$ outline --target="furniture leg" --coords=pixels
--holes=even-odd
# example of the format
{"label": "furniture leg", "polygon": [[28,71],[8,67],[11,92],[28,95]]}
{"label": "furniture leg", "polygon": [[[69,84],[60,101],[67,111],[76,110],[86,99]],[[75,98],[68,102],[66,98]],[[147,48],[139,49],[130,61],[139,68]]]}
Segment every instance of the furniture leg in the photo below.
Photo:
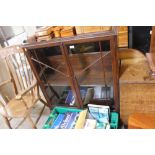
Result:
{"label": "furniture leg", "polygon": [[17,129],[23,124],[26,119],[26,116],[18,125],[15,129]]}
{"label": "furniture leg", "polygon": [[48,105],[43,99],[39,98],[39,99],[42,103],[48,107],[50,107]]}
{"label": "furniture leg", "polygon": [[45,105],[44,105],[39,115],[39,116],[36,121],[35,123],[36,125],[39,121],[45,108]]}
{"label": "furniture leg", "polygon": [[28,114],[26,118],[27,118],[33,129],[37,129],[36,125],[34,123],[31,118],[29,114]]}
{"label": "furniture leg", "polygon": [[12,129],[11,125],[7,117],[3,116],[2,116],[9,129]]}

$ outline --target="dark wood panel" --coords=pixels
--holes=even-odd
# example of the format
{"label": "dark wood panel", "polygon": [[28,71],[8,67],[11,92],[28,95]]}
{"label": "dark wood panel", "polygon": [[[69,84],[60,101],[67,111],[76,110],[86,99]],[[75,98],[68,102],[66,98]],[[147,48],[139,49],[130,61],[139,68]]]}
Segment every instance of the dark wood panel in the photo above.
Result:
{"label": "dark wood panel", "polygon": [[[95,52],[95,53],[76,54],[69,55],[69,57],[70,61],[75,73],[77,73],[81,71],[83,69],[89,65],[97,59],[98,59],[102,56],[101,55],[99,52]],[[93,66],[88,70],[91,70],[91,68],[95,68],[93,69],[95,72],[99,70],[100,72],[101,70],[102,72],[103,66],[106,71],[112,70],[111,69],[111,64],[112,62],[111,55],[109,52],[109,54],[104,57],[106,58],[103,58],[104,64],[102,64],[101,60],[97,62],[94,66]],[[65,63],[63,59],[62,55],[58,55],[60,56],[52,56],[47,58],[49,61],[50,65],[64,72],[66,72],[66,68]],[[102,52],[105,54],[106,54],[106,52]]]}
{"label": "dark wood panel", "polygon": [[[97,74],[103,70],[101,70],[97,72],[96,73],[96,74],[91,73],[93,72],[89,72],[80,76],[77,80],[81,86],[105,86],[105,82],[106,80],[106,84],[110,86],[111,84],[112,86],[112,76],[111,72],[106,72],[106,77],[105,81],[104,78],[102,74]],[[68,78],[59,74],[60,73],[56,73],[48,75],[47,80],[50,85],[55,86],[67,86],[69,85]]]}

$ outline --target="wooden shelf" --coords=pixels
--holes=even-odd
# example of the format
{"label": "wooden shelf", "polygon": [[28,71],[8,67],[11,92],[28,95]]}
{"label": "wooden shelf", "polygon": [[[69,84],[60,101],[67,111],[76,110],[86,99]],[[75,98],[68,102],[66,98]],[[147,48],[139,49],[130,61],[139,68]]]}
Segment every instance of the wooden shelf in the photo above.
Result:
{"label": "wooden shelf", "polygon": [[[104,78],[102,74],[98,74],[94,75],[88,72],[87,74],[81,75],[81,77],[77,79],[78,82],[80,86],[105,86],[105,82]],[[68,86],[70,85],[68,81],[70,81],[66,78],[68,77],[63,76],[56,72],[55,73],[47,76],[47,82],[52,86]],[[106,75],[106,85],[110,86],[111,84],[112,86],[112,74],[111,72],[107,72]]]}
{"label": "wooden shelf", "polygon": [[[94,64],[94,65],[83,72],[81,71],[83,70],[92,63],[96,60],[100,58],[101,56],[100,52],[93,52],[93,53],[73,54],[69,55],[69,58],[74,71],[74,73],[78,82],[80,86],[97,86],[102,85],[100,86],[105,86],[105,82],[108,86],[112,85],[112,80],[113,82],[112,76],[112,72],[111,57],[110,52],[103,52],[103,55],[107,55],[105,57]],[[51,86],[66,86],[70,85],[69,82],[69,81],[66,68],[65,63],[61,54],[57,56],[51,56],[47,57],[49,63],[52,67],[61,72],[62,73],[55,71],[46,75],[47,81]],[[107,80],[104,80],[104,70],[105,72],[105,79]],[[66,76],[62,75],[65,74]],[[41,71],[42,73],[44,72],[42,71]],[[47,66],[46,69],[48,68]]]}

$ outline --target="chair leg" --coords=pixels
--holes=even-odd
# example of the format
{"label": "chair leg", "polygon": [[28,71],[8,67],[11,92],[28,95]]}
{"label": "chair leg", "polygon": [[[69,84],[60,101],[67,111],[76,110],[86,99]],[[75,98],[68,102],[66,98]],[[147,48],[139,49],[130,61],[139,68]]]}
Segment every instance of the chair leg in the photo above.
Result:
{"label": "chair leg", "polygon": [[11,125],[7,117],[3,116],[2,116],[9,129],[12,129]]}
{"label": "chair leg", "polygon": [[39,98],[40,101],[49,108],[49,105],[41,98]]}
{"label": "chair leg", "polygon": [[38,123],[42,115],[45,108],[45,105],[43,105],[43,107],[39,115],[39,116],[36,121],[35,124],[39,124]]}
{"label": "chair leg", "polygon": [[16,127],[15,129],[17,129],[23,124],[26,119],[26,116]]}
{"label": "chair leg", "polygon": [[27,118],[33,129],[37,129],[36,125],[34,123],[31,118],[29,114],[28,113]]}

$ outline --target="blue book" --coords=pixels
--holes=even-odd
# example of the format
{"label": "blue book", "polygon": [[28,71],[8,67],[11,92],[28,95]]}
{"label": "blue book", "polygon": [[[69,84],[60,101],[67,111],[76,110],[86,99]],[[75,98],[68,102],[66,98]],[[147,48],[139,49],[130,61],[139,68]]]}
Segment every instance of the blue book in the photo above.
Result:
{"label": "blue book", "polygon": [[[74,105],[75,101],[75,96],[74,96],[72,91],[70,89],[67,96],[67,97],[65,101],[65,103],[69,104],[70,105]],[[80,90],[81,95],[82,99],[84,99],[86,95],[86,90]]]}
{"label": "blue book", "polygon": [[53,129],[58,129],[65,116],[65,114],[59,114],[55,120],[51,127]]}
{"label": "blue book", "polygon": [[67,96],[65,103],[69,104],[70,105],[74,105],[75,101],[75,97],[73,95],[72,91],[70,90]]}
{"label": "blue book", "polygon": [[65,113],[65,116],[61,123],[59,127],[59,129],[66,129],[67,126],[69,122],[70,118],[72,114],[72,112],[69,112]]}
{"label": "blue book", "polygon": [[78,117],[79,115],[79,113],[75,112],[73,112],[69,120],[69,122],[66,128],[69,129],[75,128],[74,127],[75,125]]}

